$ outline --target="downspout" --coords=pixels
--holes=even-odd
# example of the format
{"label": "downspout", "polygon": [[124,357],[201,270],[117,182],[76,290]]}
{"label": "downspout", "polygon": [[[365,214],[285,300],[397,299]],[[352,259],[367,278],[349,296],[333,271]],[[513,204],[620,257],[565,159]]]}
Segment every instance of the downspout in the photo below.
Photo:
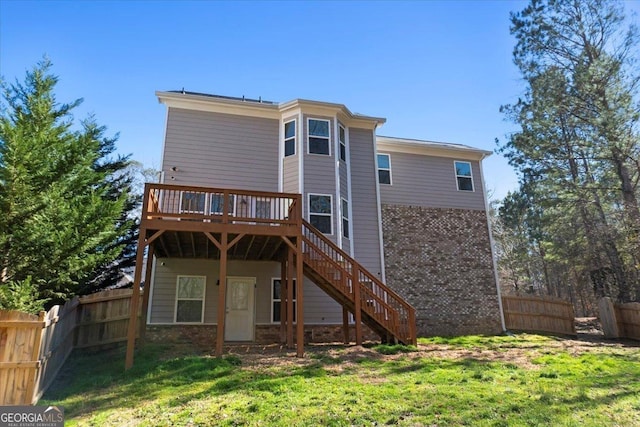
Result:
{"label": "downspout", "polygon": [[486,219],[487,217],[487,226],[490,243],[491,255],[494,273],[494,277],[497,293],[501,323],[503,332],[507,331],[505,322],[503,304],[502,305],[501,292],[499,282],[499,277],[497,265],[497,259],[496,255],[495,244],[492,233],[489,212],[489,205],[485,185],[482,161],[489,155],[483,154],[479,162],[480,175],[484,200]]}

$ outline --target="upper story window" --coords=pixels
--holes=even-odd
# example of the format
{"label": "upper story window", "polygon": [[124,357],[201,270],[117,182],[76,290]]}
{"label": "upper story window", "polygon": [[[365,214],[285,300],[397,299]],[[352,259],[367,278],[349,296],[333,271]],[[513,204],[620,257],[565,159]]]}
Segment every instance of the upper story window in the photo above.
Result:
{"label": "upper story window", "polygon": [[346,152],[346,133],[345,129],[341,124],[339,127],[339,146],[340,154],[339,152],[340,160],[341,160],[346,162],[347,157]]}
{"label": "upper story window", "polygon": [[380,184],[391,184],[392,180],[391,179],[391,169],[390,154],[377,154],[378,170],[378,179]]}
{"label": "upper story window", "polygon": [[332,195],[327,195],[309,194],[309,222],[322,233],[327,234],[332,234]]}
{"label": "upper story window", "polygon": [[177,280],[175,318],[175,323],[199,323],[203,322],[204,316],[204,307],[206,280],[205,276],[186,276],[178,275]]}
{"label": "upper story window", "polygon": [[308,152],[311,154],[315,154],[330,155],[330,124],[328,120],[314,119],[308,119]]}
{"label": "upper story window", "polygon": [[295,155],[296,139],[296,124],[295,120],[284,123],[284,157]]}
{"label": "upper story window", "polygon": [[341,200],[342,216],[342,229],[343,237],[348,239],[349,237],[350,239],[349,220],[349,205],[347,200],[343,199]]}
{"label": "upper story window", "polygon": [[457,189],[460,191],[474,191],[472,173],[472,168],[470,162],[460,161],[454,161],[455,170],[457,183]]}

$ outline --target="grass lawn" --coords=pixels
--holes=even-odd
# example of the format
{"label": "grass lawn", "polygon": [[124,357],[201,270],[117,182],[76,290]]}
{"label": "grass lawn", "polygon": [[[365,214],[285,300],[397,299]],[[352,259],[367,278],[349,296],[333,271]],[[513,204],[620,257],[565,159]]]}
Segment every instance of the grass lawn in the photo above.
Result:
{"label": "grass lawn", "polygon": [[296,359],[293,352],[266,350],[261,354],[245,353],[240,349],[222,358],[187,353],[174,347],[150,345],[137,352],[134,368],[124,373],[124,349],[92,354],[73,353],[59,379],[38,404],[63,405],[68,425],[168,425],[210,426],[261,425],[341,426],[362,425],[448,426],[466,425],[479,426],[640,426],[640,347],[628,343],[594,342],[521,334],[516,336],[443,338],[420,339],[418,349],[389,346],[357,347],[309,346],[305,358]]}

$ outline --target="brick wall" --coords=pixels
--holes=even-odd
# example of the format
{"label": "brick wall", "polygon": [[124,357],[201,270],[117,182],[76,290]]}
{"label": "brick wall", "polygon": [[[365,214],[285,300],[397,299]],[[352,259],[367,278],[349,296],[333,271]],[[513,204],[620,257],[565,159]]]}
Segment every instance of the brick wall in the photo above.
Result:
{"label": "brick wall", "polygon": [[498,300],[485,212],[481,211],[457,209],[444,209],[391,205],[382,205],[386,283],[416,308],[418,336],[447,336],[471,334],[492,334],[502,332]]}

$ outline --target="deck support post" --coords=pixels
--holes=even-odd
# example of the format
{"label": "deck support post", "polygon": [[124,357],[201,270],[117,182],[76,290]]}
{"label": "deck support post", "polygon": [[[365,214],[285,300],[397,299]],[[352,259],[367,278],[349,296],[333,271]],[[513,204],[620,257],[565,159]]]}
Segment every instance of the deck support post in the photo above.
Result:
{"label": "deck support post", "polygon": [[130,304],[130,312],[127,339],[127,346],[125,362],[125,370],[129,369],[133,366],[135,343],[137,328],[137,318],[140,295],[140,286],[143,260],[144,256],[144,249],[146,245],[146,229],[140,227],[137,249],[134,279]]}
{"label": "deck support post", "polygon": [[349,335],[349,313],[346,307],[343,307],[343,325],[344,343],[345,345],[349,344],[350,340]]}
{"label": "deck support post", "polygon": [[149,244],[147,255],[147,260],[145,268],[145,274],[143,298],[141,310],[141,320],[140,341],[143,346],[145,344],[147,323],[148,306],[150,294],[151,280],[152,271],[153,265],[153,259],[155,255],[155,244]]}
{"label": "deck support post", "polygon": [[352,284],[353,288],[354,302],[355,307],[354,310],[355,323],[356,345],[362,345],[362,330],[361,307],[360,284],[360,269],[357,263],[354,263],[352,271],[353,271]]}
{"label": "deck support post", "polygon": [[304,279],[303,272],[303,250],[302,233],[301,227],[297,237],[296,270],[296,309],[297,335],[296,339],[297,357],[304,357],[304,311],[303,288]]}
{"label": "deck support post", "polygon": [[226,304],[227,267],[228,234],[227,232],[223,232],[221,236],[220,249],[219,283],[218,290],[217,326],[216,335],[216,344],[215,355],[219,357],[223,352],[225,324]]}
{"label": "deck support post", "polygon": [[[287,285],[288,278],[287,271],[287,259],[289,255],[285,254],[281,262],[280,301],[280,343],[285,345],[286,341],[286,317]],[[289,250],[290,250],[287,245],[287,254]],[[274,292],[272,288],[270,292]]]}
{"label": "deck support post", "polygon": [[293,322],[294,314],[293,301],[294,291],[293,287],[294,265],[294,253],[292,249],[288,247],[287,256],[287,281],[286,288],[287,292],[286,301],[286,320],[287,336],[286,340],[287,348],[292,349],[293,347]]}

